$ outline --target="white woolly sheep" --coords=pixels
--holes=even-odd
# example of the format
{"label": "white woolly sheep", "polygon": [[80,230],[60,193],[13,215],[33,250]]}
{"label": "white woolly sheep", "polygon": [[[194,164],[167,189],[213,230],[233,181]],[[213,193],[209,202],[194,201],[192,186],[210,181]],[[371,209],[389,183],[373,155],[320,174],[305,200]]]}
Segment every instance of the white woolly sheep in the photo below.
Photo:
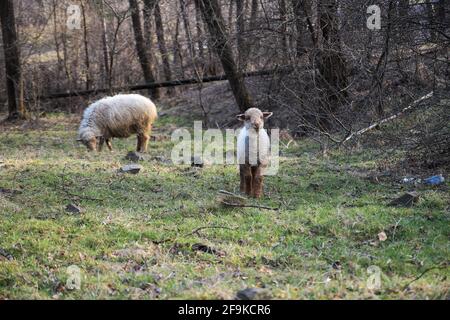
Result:
{"label": "white woolly sheep", "polygon": [[111,138],[127,138],[133,134],[137,134],[137,152],[143,152],[147,151],[147,147],[151,132],[153,122],[157,119],[157,111],[155,106],[152,101],[145,97],[137,94],[121,94],[111,97],[107,97],[93,103],[84,111],[84,115],[79,130],[78,141],[80,141],[91,151],[101,151],[104,143],[108,146],[109,150],[112,151]]}
{"label": "white woolly sheep", "polygon": [[237,116],[238,120],[243,121],[244,125],[239,134],[237,142],[237,155],[239,163],[240,175],[240,191],[257,198],[261,197],[263,190],[263,170],[269,164],[270,148],[270,139],[264,127],[264,121],[274,114],[270,112],[262,112],[256,108],[250,108],[243,114]]}

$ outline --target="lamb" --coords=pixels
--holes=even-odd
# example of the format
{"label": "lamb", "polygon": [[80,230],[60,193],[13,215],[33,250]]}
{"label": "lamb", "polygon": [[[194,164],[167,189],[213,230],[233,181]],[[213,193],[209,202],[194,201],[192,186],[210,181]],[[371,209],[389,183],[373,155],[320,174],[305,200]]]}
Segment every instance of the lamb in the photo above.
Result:
{"label": "lamb", "polygon": [[110,151],[112,151],[112,146],[111,142],[112,138],[127,138],[133,134],[137,134],[137,152],[146,152],[153,124],[157,117],[157,111],[155,106],[152,101],[145,97],[137,94],[121,94],[111,97],[106,97],[90,105],[85,111],[80,126],[77,140],[82,142],[90,151],[101,151],[105,142]]}
{"label": "lamb", "polygon": [[263,191],[263,171],[267,166],[269,162],[270,142],[269,136],[264,128],[264,120],[269,118],[274,114],[271,112],[262,112],[256,108],[250,108],[243,114],[237,116],[238,120],[243,121],[244,125],[239,134],[237,141],[237,155],[239,164],[240,176],[240,191],[256,198],[261,198]]}

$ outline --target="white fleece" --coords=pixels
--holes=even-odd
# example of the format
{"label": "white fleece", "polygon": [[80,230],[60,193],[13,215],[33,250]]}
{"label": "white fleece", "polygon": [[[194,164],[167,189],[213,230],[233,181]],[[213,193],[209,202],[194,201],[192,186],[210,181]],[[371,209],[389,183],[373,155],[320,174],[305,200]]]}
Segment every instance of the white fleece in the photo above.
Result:
{"label": "white fleece", "polygon": [[270,154],[270,139],[265,129],[260,129],[257,133],[257,131],[253,129],[249,129],[245,125],[240,131],[237,141],[237,150],[238,164],[249,164],[252,166],[263,165],[263,166],[267,165],[269,160]]}
{"label": "white fleece", "polygon": [[156,108],[151,100],[143,96],[136,94],[120,94],[112,97],[107,97],[97,101],[90,105],[85,111],[79,129],[79,139],[88,140],[95,137],[104,135],[106,129],[111,129],[120,133],[122,131],[126,137],[129,133],[130,127],[140,122],[143,116],[148,116],[152,122],[157,118],[157,113]]}

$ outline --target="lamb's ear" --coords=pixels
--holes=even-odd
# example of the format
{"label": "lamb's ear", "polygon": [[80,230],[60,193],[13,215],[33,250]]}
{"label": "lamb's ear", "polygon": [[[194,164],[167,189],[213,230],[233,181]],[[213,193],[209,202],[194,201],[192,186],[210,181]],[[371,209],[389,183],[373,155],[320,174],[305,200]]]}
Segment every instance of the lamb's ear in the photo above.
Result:
{"label": "lamb's ear", "polygon": [[273,112],[263,112],[263,116],[265,120],[266,119],[270,118],[273,114]]}
{"label": "lamb's ear", "polygon": [[235,117],[240,121],[245,121],[245,114],[240,114]]}

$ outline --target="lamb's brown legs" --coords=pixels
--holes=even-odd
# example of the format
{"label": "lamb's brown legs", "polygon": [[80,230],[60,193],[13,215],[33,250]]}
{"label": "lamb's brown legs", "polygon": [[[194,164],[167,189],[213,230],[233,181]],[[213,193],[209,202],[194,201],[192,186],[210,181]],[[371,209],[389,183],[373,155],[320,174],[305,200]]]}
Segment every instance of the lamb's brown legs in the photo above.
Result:
{"label": "lamb's brown legs", "polygon": [[263,179],[262,170],[261,166],[251,167],[252,175],[252,187],[253,185],[252,193],[251,195],[256,198],[260,198],[262,196],[263,190]]}
{"label": "lamb's brown legs", "polygon": [[240,192],[245,193],[245,178],[244,171],[244,169],[245,171],[244,166],[246,166],[241,164],[239,167],[240,175]]}
{"label": "lamb's brown legs", "polygon": [[241,186],[241,191],[246,193],[247,195],[251,195],[252,191],[252,171],[250,166],[243,164],[245,165],[240,165],[240,171],[241,183],[240,188]]}

